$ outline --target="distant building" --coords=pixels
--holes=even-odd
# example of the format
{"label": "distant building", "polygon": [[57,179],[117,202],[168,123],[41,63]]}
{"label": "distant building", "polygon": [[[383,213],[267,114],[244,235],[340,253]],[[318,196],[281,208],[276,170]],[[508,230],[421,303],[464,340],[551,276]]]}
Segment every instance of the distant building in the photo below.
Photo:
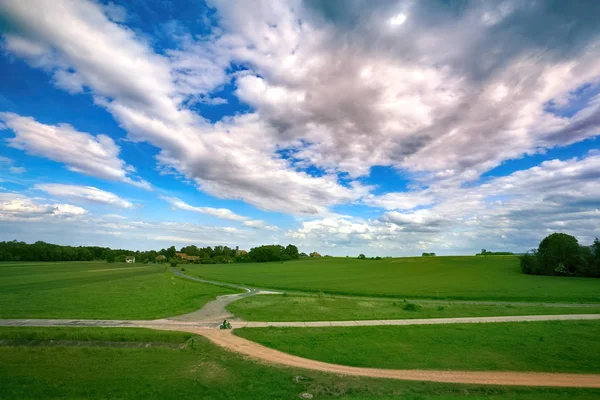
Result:
{"label": "distant building", "polygon": [[126,256],[125,261],[127,263],[135,263],[135,257],[133,256]]}
{"label": "distant building", "polygon": [[167,257],[163,255],[159,255],[156,257],[156,261],[159,262],[164,262],[167,258]]}
{"label": "distant building", "polygon": [[187,257],[188,257],[186,253],[176,253],[176,257],[180,258],[181,259],[187,259]]}
{"label": "distant building", "polygon": [[195,261],[200,259],[200,256],[187,256],[186,260],[191,261]]}
{"label": "distant building", "polygon": [[235,253],[236,256],[245,255],[246,255],[249,253],[245,250],[239,250],[239,246],[236,246]]}
{"label": "distant building", "polygon": [[311,254],[310,252],[310,257],[321,257],[321,255],[317,252],[312,252]]}

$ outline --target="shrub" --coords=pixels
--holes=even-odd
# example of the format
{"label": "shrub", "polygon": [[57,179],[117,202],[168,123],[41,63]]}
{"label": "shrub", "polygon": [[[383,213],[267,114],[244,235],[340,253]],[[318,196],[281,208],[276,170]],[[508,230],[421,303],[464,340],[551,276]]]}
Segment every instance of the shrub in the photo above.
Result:
{"label": "shrub", "polygon": [[416,304],[412,303],[406,303],[403,305],[403,309],[406,311],[414,312],[418,311],[420,307]]}
{"label": "shrub", "polygon": [[541,273],[539,263],[537,258],[535,254],[526,253],[520,256],[520,265],[523,273],[528,274],[538,275]]}
{"label": "shrub", "polygon": [[177,266],[179,262],[179,260],[175,257],[173,257],[169,259],[169,263],[171,266],[172,267],[177,267]]}

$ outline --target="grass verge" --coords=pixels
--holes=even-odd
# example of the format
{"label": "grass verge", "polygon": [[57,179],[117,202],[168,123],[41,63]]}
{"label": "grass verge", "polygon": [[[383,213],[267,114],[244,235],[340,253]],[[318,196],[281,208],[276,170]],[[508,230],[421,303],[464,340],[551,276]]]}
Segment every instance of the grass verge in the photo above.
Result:
{"label": "grass verge", "polygon": [[230,304],[227,308],[235,315],[249,321],[312,321],[345,320],[402,319],[493,316],[530,315],[583,314],[600,314],[600,305],[582,306],[576,304],[567,306],[530,304],[486,304],[466,303],[447,301],[433,301],[349,298],[343,298],[324,295],[319,296],[289,295],[258,295],[242,299]]}

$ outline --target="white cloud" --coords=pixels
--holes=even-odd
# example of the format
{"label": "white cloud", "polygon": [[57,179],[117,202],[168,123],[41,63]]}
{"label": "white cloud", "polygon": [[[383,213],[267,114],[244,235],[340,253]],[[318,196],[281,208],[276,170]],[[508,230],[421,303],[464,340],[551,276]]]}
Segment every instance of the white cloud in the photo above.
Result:
{"label": "white cloud", "polygon": [[146,182],[138,178],[134,179],[130,176],[133,169],[118,157],[120,149],[111,138],[105,135],[94,136],[87,133],[79,132],[69,125],[64,124],[56,125],[48,125],[40,123],[29,117],[23,117],[13,113],[0,113],[0,117],[10,129],[14,131],[16,137],[8,139],[10,146],[26,151],[30,154],[47,158],[65,164],[69,170],[80,173],[109,180],[120,181],[132,184],[147,189],[151,186]]}
{"label": "white cloud", "polygon": [[[403,212],[389,211],[372,221],[354,217],[336,217],[305,221],[299,229],[287,232],[287,236],[297,240],[302,245],[326,251],[327,247],[338,246],[342,252],[351,247],[375,255],[414,255],[427,250],[442,254],[471,254],[482,248],[510,251],[524,251],[537,246],[540,240],[549,233],[560,231],[575,235],[581,243],[590,244],[600,232],[600,156],[593,153],[582,159],[552,160],[544,162],[539,166],[494,179],[477,187],[457,188],[440,185],[429,188],[422,193],[425,198],[429,196],[441,199],[429,208]],[[371,199],[373,204],[381,204],[376,197]],[[394,197],[385,195],[386,200]]]}
{"label": "white cloud", "polygon": [[55,203],[47,203],[18,194],[10,193],[0,193],[0,222],[5,221],[36,220],[34,219],[54,219],[60,217],[76,217],[86,214],[86,210],[80,207],[67,204]]}
{"label": "white cloud", "polygon": [[233,221],[243,222],[243,225],[254,228],[263,229],[274,231],[278,231],[278,228],[267,224],[261,220],[253,220],[248,217],[237,214],[230,210],[224,208],[200,207],[192,206],[175,197],[161,196],[162,199],[170,203],[174,207],[180,209],[210,215],[222,219]]}
{"label": "white cloud", "polygon": [[[231,59],[221,46],[204,46],[199,42],[191,42],[185,47],[188,51],[167,52],[166,56],[158,55],[130,30],[109,20],[98,5],[87,1],[73,2],[62,1],[49,4],[42,1],[25,5],[21,2],[6,0],[3,4],[3,11],[25,28],[24,34],[48,52],[34,59],[55,71],[75,71],[77,85],[66,85],[73,89],[83,85],[94,92],[96,103],[106,107],[135,140],[146,140],[162,149],[157,160],[167,168],[171,168],[198,184],[199,188],[214,196],[243,200],[260,208],[299,214],[316,214],[325,212],[328,206],[355,200],[366,191],[357,184],[347,187],[339,184],[335,175],[316,177],[297,170],[277,154],[279,144],[273,126],[263,124],[255,113],[228,119],[212,125],[180,105],[187,99],[202,95],[227,79],[224,70]],[[31,54],[14,47],[8,47],[16,54],[31,60]],[[89,48],[89,43],[94,43],[93,52]]]}
{"label": "white cloud", "polygon": [[[318,236],[318,243],[357,243],[405,251],[434,245],[442,248],[469,249],[502,238],[501,246],[521,246],[544,231],[559,227],[573,229],[587,240],[598,211],[596,177],[587,169],[596,163],[593,153],[584,160],[556,161],[475,187],[463,183],[476,181],[482,173],[510,159],[599,135],[600,34],[592,3],[566,3],[559,12],[544,2],[476,2],[458,10],[447,4],[426,2],[353,2],[324,9],[320,2],[238,2],[213,0],[220,28],[202,39],[182,34],[178,48],[155,53],[150,45],[122,23],[128,19],[121,9],[86,1],[2,0],[1,9],[21,30],[3,37],[6,50],[51,73],[54,84],[70,92],[86,92],[110,112],[133,140],[147,141],[161,149],[157,157],[160,167],[187,178],[208,194],[223,198],[240,199],[259,208],[307,216],[328,216],[333,205],[357,202],[388,210],[383,216],[370,220],[333,216],[303,223],[300,229],[289,234],[306,241]],[[24,141],[21,146],[91,175],[116,180],[132,179],[113,142],[66,128],[76,142],[85,138],[81,151],[90,153],[89,146],[103,150],[106,157],[91,157],[91,164],[66,150],[72,148],[59,138],[60,148],[34,146],[39,140]],[[236,95],[254,111],[211,123],[188,108],[195,102],[214,102],[213,90],[230,81],[236,86]],[[368,174],[372,166],[392,166],[406,171],[418,186],[405,193],[369,194],[371,188],[351,180]],[[233,220],[250,227],[261,224],[227,210],[185,205],[190,210]],[[231,61],[244,67],[244,71],[228,72]],[[340,184],[338,172],[352,181]],[[390,17],[402,26],[389,27]],[[318,169],[318,177],[302,171]],[[63,132],[64,125],[49,128]]]}
{"label": "white cloud", "polygon": [[55,196],[67,198],[73,201],[82,201],[107,205],[115,206],[120,208],[131,209],[135,207],[133,203],[122,198],[113,193],[109,192],[90,186],[84,186],[61,184],[36,184],[34,188],[45,192]]}
{"label": "white cloud", "polygon": [[21,174],[26,172],[27,171],[25,167],[21,167],[11,166],[10,168],[9,166],[9,171],[14,174]]}
{"label": "white cloud", "polygon": [[192,206],[184,202],[177,198],[172,197],[162,196],[161,198],[168,202],[176,208],[184,210],[196,212],[205,214],[213,216],[218,218],[235,221],[243,221],[248,218],[234,213],[228,209],[223,208],[203,207],[198,207]]}

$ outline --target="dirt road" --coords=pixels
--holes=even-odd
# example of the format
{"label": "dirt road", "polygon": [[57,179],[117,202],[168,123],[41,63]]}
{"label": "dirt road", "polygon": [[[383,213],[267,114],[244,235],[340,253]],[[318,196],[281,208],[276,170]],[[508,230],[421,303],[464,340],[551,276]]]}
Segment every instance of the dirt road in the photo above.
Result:
{"label": "dirt road", "polygon": [[230,331],[210,330],[199,329],[194,332],[206,337],[212,342],[228,350],[240,353],[263,362],[336,374],[405,380],[475,384],[498,385],[562,387],[600,388],[600,375],[586,374],[551,373],[507,372],[490,372],[418,370],[398,370],[354,367],[332,364],[303,358],[278,351],[234,335]]}

